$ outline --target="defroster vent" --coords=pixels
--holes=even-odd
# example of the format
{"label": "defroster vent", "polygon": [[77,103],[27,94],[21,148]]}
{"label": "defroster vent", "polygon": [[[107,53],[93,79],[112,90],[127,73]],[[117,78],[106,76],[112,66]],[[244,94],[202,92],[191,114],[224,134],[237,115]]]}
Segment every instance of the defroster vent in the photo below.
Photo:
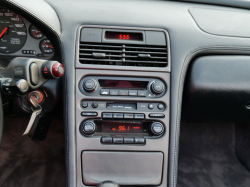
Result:
{"label": "defroster vent", "polygon": [[167,53],[167,46],[160,46],[140,45],[136,45],[128,44],[130,45],[114,44],[103,44],[105,43],[100,44],[88,43],[81,42],[79,48],[79,59],[80,63],[84,64],[103,65],[109,65],[130,66],[134,66],[157,67],[166,67],[168,62]]}

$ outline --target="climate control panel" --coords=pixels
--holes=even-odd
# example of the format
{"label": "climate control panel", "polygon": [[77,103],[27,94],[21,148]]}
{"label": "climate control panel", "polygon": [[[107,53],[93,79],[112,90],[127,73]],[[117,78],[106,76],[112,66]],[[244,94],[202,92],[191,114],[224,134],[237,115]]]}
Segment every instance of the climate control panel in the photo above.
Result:
{"label": "climate control panel", "polygon": [[117,77],[95,76],[88,76],[81,79],[79,84],[79,88],[81,92],[85,95],[92,96],[121,97],[142,97],[155,98],[162,97],[167,91],[167,85],[162,80],[153,78],[145,78]]}

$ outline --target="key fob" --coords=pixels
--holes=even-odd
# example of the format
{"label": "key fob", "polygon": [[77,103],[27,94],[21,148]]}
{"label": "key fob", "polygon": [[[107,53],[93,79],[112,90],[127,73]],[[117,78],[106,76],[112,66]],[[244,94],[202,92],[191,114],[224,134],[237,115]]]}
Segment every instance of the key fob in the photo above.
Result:
{"label": "key fob", "polygon": [[37,141],[44,141],[50,128],[53,121],[53,118],[50,116],[46,114],[38,114],[33,124],[31,130],[30,128],[29,136],[32,140]]}

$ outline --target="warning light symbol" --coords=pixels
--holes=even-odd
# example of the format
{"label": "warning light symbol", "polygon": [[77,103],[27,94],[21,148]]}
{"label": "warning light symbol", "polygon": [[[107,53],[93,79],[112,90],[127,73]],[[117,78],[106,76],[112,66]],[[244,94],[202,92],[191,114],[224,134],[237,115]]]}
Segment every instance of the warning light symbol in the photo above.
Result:
{"label": "warning light symbol", "polygon": [[45,72],[43,73],[48,73],[48,70],[46,66],[43,71]]}

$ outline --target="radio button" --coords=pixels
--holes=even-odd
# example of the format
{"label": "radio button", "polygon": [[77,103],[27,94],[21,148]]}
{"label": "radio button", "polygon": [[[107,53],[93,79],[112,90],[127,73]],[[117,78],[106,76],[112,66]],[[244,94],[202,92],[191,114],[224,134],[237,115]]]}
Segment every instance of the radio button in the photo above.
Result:
{"label": "radio button", "polygon": [[102,116],[102,118],[107,119],[112,119],[113,118],[113,114],[111,113],[103,113]]}
{"label": "radio button", "polygon": [[162,104],[158,104],[158,108],[159,110],[163,110],[164,109],[164,105]]}
{"label": "radio button", "polygon": [[127,96],[128,94],[128,90],[119,90],[119,95],[122,96]]}
{"label": "radio button", "polygon": [[154,105],[153,104],[149,104],[148,107],[151,111],[154,107]]}
{"label": "radio button", "polygon": [[127,144],[133,144],[134,142],[134,138],[124,138],[124,143]]}
{"label": "radio button", "polygon": [[113,113],[113,118],[118,119],[123,119],[123,113]]}
{"label": "radio button", "polygon": [[145,144],[145,139],[143,138],[135,138],[135,144]]}
{"label": "radio button", "polygon": [[81,105],[83,108],[87,108],[88,107],[88,103],[84,101],[84,102],[81,103]]}
{"label": "radio button", "polygon": [[111,144],[112,142],[112,138],[110,137],[102,137],[101,140],[102,143]]}
{"label": "radio button", "polygon": [[144,119],[144,114],[134,114],[134,119]]}
{"label": "radio button", "polygon": [[109,90],[107,89],[101,89],[100,94],[103,95],[109,95]]}
{"label": "radio button", "polygon": [[119,91],[117,90],[110,90],[110,95],[119,95]]}
{"label": "radio button", "polygon": [[98,115],[97,112],[82,112],[81,115],[84,116],[97,116]]}
{"label": "radio button", "polygon": [[113,143],[118,144],[122,144],[123,142],[123,138],[113,138]]}
{"label": "radio button", "polygon": [[152,113],[148,115],[150,116],[148,117],[153,118],[164,118],[166,116],[163,114]]}
{"label": "radio button", "polygon": [[124,114],[124,119],[133,119],[134,118],[134,114]]}
{"label": "radio button", "polygon": [[135,90],[129,90],[129,96],[137,96],[137,91]]}
{"label": "radio button", "polygon": [[146,91],[138,91],[138,96],[141,97],[146,97]]}
{"label": "radio button", "polygon": [[92,107],[95,108],[99,107],[98,106],[98,104],[99,103],[96,102],[92,103]]}

